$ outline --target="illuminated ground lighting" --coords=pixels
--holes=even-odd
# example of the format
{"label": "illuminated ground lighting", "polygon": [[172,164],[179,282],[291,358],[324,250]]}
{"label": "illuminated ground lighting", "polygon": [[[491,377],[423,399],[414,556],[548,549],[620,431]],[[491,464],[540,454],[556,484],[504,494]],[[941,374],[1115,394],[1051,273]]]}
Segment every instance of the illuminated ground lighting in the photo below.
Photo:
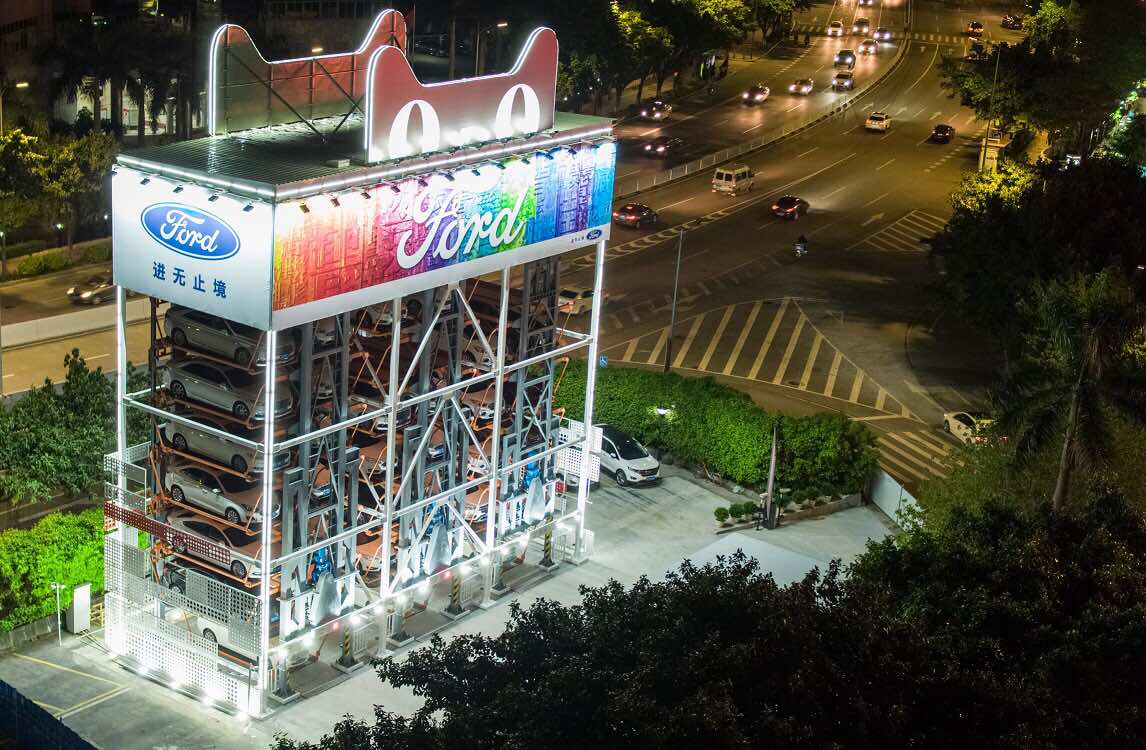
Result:
{"label": "illuminated ground lighting", "polygon": [[340,207],[340,202],[338,197],[336,196],[331,196],[330,201],[333,207]]}
{"label": "illuminated ground lighting", "polygon": [[305,202],[300,202],[299,205],[300,211],[305,214],[310,213],[310,209]]}

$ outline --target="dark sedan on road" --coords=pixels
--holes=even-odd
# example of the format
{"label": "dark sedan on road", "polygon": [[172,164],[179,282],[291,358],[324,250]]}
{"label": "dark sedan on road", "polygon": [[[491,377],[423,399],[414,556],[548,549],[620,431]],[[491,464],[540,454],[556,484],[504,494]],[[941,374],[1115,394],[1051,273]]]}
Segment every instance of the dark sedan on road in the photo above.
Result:
{"label": "dark sedan on road", "polygon": [[936,124],[933,129],[930,136],[930,140],[937,143],[949,143],[953,138],[955,134],[955,128],[948,124]]}
{"label": "dark sedan on road", "polygon": [[810,207],[808,201],[793,195],[785,195],[772,204],[771,208],[773,215],[782,218],[792,219],[794,220],[807,213]]}
{"label": "dark sedan on road", "polygon": [[983,36],[984,30],[984,25],[978,21],[971,21],[966,28],[966,35],[973,37],[979,37]]}
{"label": "dark sedan on road", "polygon": [[659,219],[657,213],[651,208],[646,205],[637,203],[629,203],[620,207],[613,212],[613,219],[616,224],[638,228],[648,225],[656,224]]}
{"label": "dark sedan on road", "polygon": [[814,81],[809,78],[802,78],[794,81],[788,88],[789,92],[798,95],[808,95],[812,93],[814,86]]}
{"label": "dark sedan on road", "polygon": [[842,71],[834,74],[832,81],[832,88],[836,91],[844,91],[853,89],[854,85],[854,74],[850,71]]}
{"label": "dark sedan on road", "polygon": [[1003,16],[1002,23],[1003,28],[1011,30],[1022,30],[1023,26],[1024,16],[1017,14],[1007,14]]}
{"label": "dark sedan on road", "polygon": [[672,106],[661,100],[654,100],[642,106],[640,113],[640,117],[646,120],[661,121],[667,118],[668,114],[672,111]]}
{"label": "dark sedan on road", "polygon": [[835,66],[846,66],[850,68],[854,67],[856,62],[856,56],[853,50],[844,48],[846,49],[840,49],[834,56],[833,61]]}
{"label": "dark sedan on road", "polygon": [[115,295],[115,287],[110,272],[93,275],[66,290],[67,297],[72,303],[97,305],[113,299]]}
{"label": "dark sedan on road", "polygon": [[769,97],[770,93],[770,89],[761,83],[757,83],[742,93],[742,103],[752,105],[761,103]]}
{"label": "dark sedan on road", "polygon": [[883,26],[877,28],[873,36],[876,40],[883,41],[892,41],[892,31],[887,27],[881,27]]}
{"label": "dark sedan on road", "polygon": [[666,158],[683,147],[684,141],[679,138],[667,136],[659,136],[646,142],[643,147],[643,153],[647,156],[661,158]]}

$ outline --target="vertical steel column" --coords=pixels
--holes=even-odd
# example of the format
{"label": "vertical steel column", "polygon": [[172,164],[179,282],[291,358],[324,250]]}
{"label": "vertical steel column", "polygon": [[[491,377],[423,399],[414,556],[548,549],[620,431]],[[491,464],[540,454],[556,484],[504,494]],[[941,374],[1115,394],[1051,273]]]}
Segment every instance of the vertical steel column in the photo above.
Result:
{"label": "vertical steel column", "polygon": [[[275,400],[274,396],[276,375],[277,331],[271,330],[265,333],[266,342],[264,396],[264,418],[262,491],[264,520],[262,524],[260,558],[260,636],[258,654],[258,671],[259,703],[257,715],[265,713],[267,693],[269,686],[270,593],[272,550],[272,513],[275,412]],[[248,705],[248,713],[254,713]]]}
{"label": "vertical steel column", "polygon": [[581,451],[582,458],[580,467],[577,497],[577,532],[574,555],[577,562],[582,559],[590,479],[587,472],[589,462],[590,434],[592,430],[598,354],[598,337],[606,246],[606,240],[598,240],[596,250],[593,295],[589,332],[590,337],[588,359],[584,413],[585,436]]}
{"label": "vertical steel column", "polygon": [[[384,494],[385,501],[381,567],[379,589],[380,600],[390,597],[390,565],[393,552],[391,534],[395,500],[393,489],[397,412],[401,397],[399,392],[400,382],[399,344],[401,333],[401,310],[402,296],[393,299],[391,303],[391,336],[388,386],[383,398],[389,400],[390,408],[387,414],[387,437],[385,483]],[[380,640],[380,648],[385,648],[386,640],[390,635],[387,631]]]}
{"label": "vertical steel column", "polygon": [[[126,479],[124,469],[124,464],[126,457],[126,398],[128,380],[126,350],[126,290],[121,286],[116,286],[116,388],[115,395],[116,455],[117,459],[116,486],[120,493],[126,490]],[[127,526],[122,522],[116,522],[116,539],[121,545],[125,543],[125,533]],[[117,500],[117,504],[122,504],[122,493]],[[122,557],[117,563],[122,567]]]}
{"label": "vertical steel column", "polygon": [[[488,563],[484,566],[483,597],[483,604],[488,604],[491,600],[490,594],[495,572],[495,566],[501,563],[493,558],[495,541],[497,503],[499,499],[501,425],[503,408],[506,342],[510,284],[510,268],[502,269],[501,280],[501,289],[495,370],[496,372],[493,422],[490,443],[491,447],[489,456],[490,478],[488,506],[486,520],[485,548],[482,558]],[[521,322],[524,329],[525,320]]]}

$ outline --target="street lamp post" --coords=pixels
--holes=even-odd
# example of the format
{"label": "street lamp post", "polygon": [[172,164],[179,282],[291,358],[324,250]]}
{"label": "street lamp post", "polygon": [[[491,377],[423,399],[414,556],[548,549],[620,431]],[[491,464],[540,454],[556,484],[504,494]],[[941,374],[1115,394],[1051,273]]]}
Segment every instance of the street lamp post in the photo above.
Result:
{"label": "street lamp post", "polygon": [[60,592],[63,587],[62,583],[51,582],[51,586],[55,592],[56,600],[57,628],[57,633],[58,645],[62,646],[62,635],[61,612],[61,597]]}
{"label": "street lamp post", "polygon": [[679,278],[684,238],[684,233],[682,229],[678,236],[678,241],[676,263],[674,275],[672,302],[670,318],[670,324],[667,339],[665,353],[664,365],[663,369],[666,373],[670,371],[672,358],[673,338],[675,331],[675,324],[677,308]]}
{"label": "street lamp post", "polygon": [[479,27],[476,38],[474,48],[474,76],[480,76],[483,68],[482,47],[483,40],[486,33],[497,30],[499,31],[508,27],[508,21],[502,20],[489,26],[483,27]]}
{"label": "street lamp post", "polygon": [[[4,133],[3,99],[9,87],[8,84],[0,82],[0,134]],[[11,85],[11,88],[22,89],[28,88],[30,84],[28,81],[18,81]]]}

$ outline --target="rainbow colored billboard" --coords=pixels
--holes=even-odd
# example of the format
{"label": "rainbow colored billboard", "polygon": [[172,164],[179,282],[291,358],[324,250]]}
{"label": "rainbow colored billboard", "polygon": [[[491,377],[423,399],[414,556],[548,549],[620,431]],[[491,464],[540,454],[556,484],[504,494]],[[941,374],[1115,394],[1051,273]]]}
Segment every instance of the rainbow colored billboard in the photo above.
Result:
{"label": "rainbow colored billboard", "polygon": [[616,151],[612,142],[518,159],[442,174],[426,175],[339,196],[309,198],[305,203],[276,205],[274,223],[273,316],[276,329],[346,310],[559,253],[608,237]]}

